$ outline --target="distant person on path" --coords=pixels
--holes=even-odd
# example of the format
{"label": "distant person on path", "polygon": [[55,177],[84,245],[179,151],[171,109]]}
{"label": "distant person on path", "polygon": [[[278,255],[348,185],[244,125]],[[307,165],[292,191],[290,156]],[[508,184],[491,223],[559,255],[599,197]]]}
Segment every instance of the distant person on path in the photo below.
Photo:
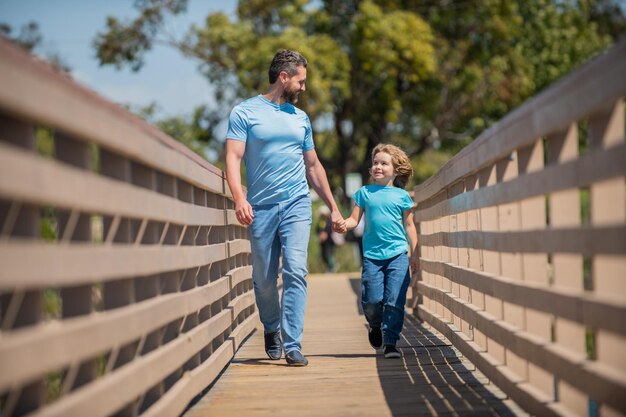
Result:
{"label": "distant person on path", "polygon": [[316,231],[320,248],[320,253],[323,261],[326,266],[326,272],[335,272],[335,243],[332,238],[332,223],[330,217],[330,210],[325,206],[320,206],[318,210],[318,221],[316,227]]}
{"label": "distant person on path", "polygon": [[[226,139],[226,167],[227,181],[234,199],[236,216],[240,224],[248,226],[251,245],[254,288],[260,319],[264,327],[265,349],[270,359],[281,359],[284,344],[285,359],[289,365],[306,366],[309,361],[303,356],[301,343],[307,294],[307,253],[312,217],[312,211],[307,176],[313,188],[330,209],[333,228],[339,232],[345,232],[345,224],[332,195],[325,171],[315,151],[311,124],[306,113],[294,106],[300,93],[304,92],[307,73],[307,60],[297,51],[281,50],[274,56],[269,69],[269,87],[267,91],[235,106],[230,115]],[[283,297],[281,307],[277,288],[278,264],[282,252]],[[247,197],[242,190],[240,168],[242,158],[246,167]]]}
{"label": "distant person on path", "polygon": [[[417,243],[417,233],[412,214],[413,201],[404,188],[413,171],[407,155],[398,147],[388,144],[379,144],[372,150],[372,166],[370,170],[374,183],[360,188],[353,196],[355,204],[350,217],[346,219],[347,230],[354,230],[364,214],[365,219],[363,242],[362,285],[362,305],[365,317],[369,325],[369,341],[373,348],[384,348],[383,353],[386,358],[398,358],[402,355],[396,347],[404,322],[404,307],[410,278],[409,265],[415,272],[419,267],[419,257]],[[410,259],[407,253],[408,247],[407,236],[410,242]]]}
{"label": "distant person on path", "polygon": [[362,266],[363,258],[363,240],[364,226],[364,222],[363,217],[352,231],[353,238],[357,245],[358,257],[359,262]]}

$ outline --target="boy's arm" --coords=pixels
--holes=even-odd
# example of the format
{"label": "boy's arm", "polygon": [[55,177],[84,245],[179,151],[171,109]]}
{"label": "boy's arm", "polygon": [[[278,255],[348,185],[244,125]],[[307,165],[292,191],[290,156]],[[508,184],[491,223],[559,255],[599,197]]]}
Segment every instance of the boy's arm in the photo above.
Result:
{"label": "boy's arm", "polygon": [[413,216],[413,209],[409,209],[404,212],[404,223],[410,243],[411,253],[410,262],[412,271],[415,272],[419,269],[419,256],[418,243],[417,232]]}
{"label": "boy's arm", "polygon": [[345,218],[346,226],[346,231],[348,231],[354,229],[358,224],[362,216],[363,212],[362,208],[357,205],[355,205],[350,216],[346,219]]}

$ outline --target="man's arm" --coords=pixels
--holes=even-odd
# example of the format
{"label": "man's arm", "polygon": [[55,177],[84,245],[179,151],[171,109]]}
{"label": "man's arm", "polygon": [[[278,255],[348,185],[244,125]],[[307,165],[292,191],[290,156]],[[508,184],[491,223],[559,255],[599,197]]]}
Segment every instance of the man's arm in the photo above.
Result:
{"label": "man's arm", "polygon": [[313,188],[326,204],[331,211],[331,218],[334,230],[338,232],[345,232],[345,222],[338,208],[331,191],[325,171],[319,160],[315,148],[304,152],[304,160],[306,168],[307,176]]}
{"label": "man's arm", "polygon": [[238,140],[226,139],[226,176],[227,182],[233,196],[237,220],[244,225],[251,225],[254,216],[252,208],[245,196],[243,190],[241,183],[241,163],[245,150],[246,143]]}

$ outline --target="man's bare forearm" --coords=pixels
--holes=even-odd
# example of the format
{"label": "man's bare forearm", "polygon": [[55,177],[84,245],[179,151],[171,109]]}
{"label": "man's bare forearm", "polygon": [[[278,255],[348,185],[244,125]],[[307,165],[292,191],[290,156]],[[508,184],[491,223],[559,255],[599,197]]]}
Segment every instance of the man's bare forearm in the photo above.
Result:
{"label": "man's bare forearm", "polygon": [[309,171],[309,180],[314,190],[332,211],[339,211],[335,201],[330,188],[326,174],[325,170],[321,164],[317,163],[317,164],[311,167]]}
{"label": "man's bare forearm", "polygon": [[235,155],[227,153],[226,158],[226,179],[229,187],[233,196],[233,200],[238,201],[242,201],[245,197],[241,183],[241,175],[240,171],[241,167],[241,160]]}
{"label": "man's bare forearm", "polygon": [[240,142],[236,142],[232,140],[227,140],[226,145],[226,176],[227,182],[232,194],[235,205],[235,214],[241,225],[249,225],[252,223],[254,216],[253,210],[244,193],[241,183],[241,177],[240,170],[242,157],[245,151],[245,145]]}

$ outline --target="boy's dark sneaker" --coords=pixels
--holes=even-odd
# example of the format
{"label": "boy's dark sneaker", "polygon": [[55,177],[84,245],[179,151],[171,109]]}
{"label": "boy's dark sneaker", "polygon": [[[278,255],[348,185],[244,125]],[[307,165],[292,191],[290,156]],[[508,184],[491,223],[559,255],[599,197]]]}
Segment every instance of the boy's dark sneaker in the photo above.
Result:
{"label": "boy's dark sneaker", "polygon": [[280,336],[280,331],[269,333],[265,333],[264,336],[265,346],[265,350],[269,358],[273,360],[280,360],[282,353],[282,342]]}
{"label": "boy's dark sneaker", "polygon": [[383,341],[382,332],[380,327],[370,327],[368,336],[369,342],[372,347],[376,349],[382,347]]}
{"label": "boy's dark sneaker", "polygon": [[399,352],[395,345],[385,345],[384,350],[384,357],[387,358],[399,358],[403,355]]}
{"label": "boy's dark sneaker", "polygon": [[290,352],[286,354],[286,363],[292,366],[306,366],[308,365],[308,361],[300,351],[295,350]]}

